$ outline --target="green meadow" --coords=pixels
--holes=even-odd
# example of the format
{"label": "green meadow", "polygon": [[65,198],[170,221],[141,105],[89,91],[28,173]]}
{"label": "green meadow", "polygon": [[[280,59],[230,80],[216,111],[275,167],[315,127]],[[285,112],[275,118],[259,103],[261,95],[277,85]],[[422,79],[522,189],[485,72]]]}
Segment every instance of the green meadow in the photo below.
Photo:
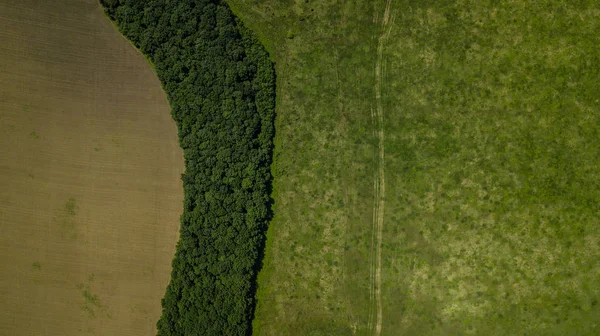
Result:
{"label": "green meadow", "polygon": [[600,133],[600,56],[600,4],[590,1],[418,1],[227,1],[233,9],[267,46],[277,66],[277,112],[274,181],[275,217],[269,229],[263,272],[259,276],[258,307],[253,331],[262,335],[346,335],[350,334],[413,335],[593,335],[599,332],[600,265],[600,206]]}

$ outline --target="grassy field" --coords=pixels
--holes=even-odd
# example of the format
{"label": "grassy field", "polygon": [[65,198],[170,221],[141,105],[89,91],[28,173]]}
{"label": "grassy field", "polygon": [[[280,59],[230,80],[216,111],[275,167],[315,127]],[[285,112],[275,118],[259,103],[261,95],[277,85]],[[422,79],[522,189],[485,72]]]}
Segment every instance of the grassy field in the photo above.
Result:
{"label": "grassy field", "polygon": [[32,1],[6,0],[0,2],[0,107],[0,300],[0,335],[154,335],[160,311],[160,301],[168,282],[182,208],[182,190],[180,176],[183,170],[183,159],[165,96],[156,77],[144,59],[113,27],[95,0]]}
{"label": "grassy field", "polygon": [[[227,0],[234,10],[258,35],[276,60],[278,105],[274,193],[275,205],[259,287],[259,303],[253,328],[258,335],[593,335],[600,334],[600,206],[600,147],[598,126],[600,122],[600,5],[590,1],[443,1]],[[94,0],[43,2],[7,0],[0,3],[0,107],[0,231],[0,335],[128,335],[153,334],[173,255],[181,206],[181,156],[163,92],[145,60],[111,26]]]}
{"label": "grassy field", "polygon": [[600,333],[600,225],[600,196],[599,87],[600,5],[590,1],[381,1],[227,0],[235,11],[260,37],[276,60],[278,92],[274,196],[276,214],[270,228],[263,271],[259,278],[259,301],[254,328],[259,335],[466,335],[594,335]]}

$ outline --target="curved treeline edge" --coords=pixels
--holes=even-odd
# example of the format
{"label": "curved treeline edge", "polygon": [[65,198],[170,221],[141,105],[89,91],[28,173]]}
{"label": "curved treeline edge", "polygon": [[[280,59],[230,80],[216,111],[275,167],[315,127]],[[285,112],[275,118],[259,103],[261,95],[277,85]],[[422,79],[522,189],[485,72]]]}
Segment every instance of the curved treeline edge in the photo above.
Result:
{"label": "curved treeline edge", "polygon": [[271,215],[271,165],[274,133],[275,77],[273,65],[263,47],[232,13],[227,5],[217,0],[100,0],[107,14],[117,25],[120,30],[154,65],[158,76],[168,97],[184,154],[186,171],[182,177],[184,189],[184,208],[181,220],[180,237],[172,267],[171,279],[162,302],[163,312],[157,326],[159,335],[244,335],[250,333],[255,301],[256,277],[264,244],[267,225]]}

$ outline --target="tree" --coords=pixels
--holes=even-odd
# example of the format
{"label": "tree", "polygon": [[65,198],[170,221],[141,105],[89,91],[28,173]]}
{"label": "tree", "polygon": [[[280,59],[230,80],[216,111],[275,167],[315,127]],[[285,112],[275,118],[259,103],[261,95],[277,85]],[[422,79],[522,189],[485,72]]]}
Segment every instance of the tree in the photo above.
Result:
{"label": "tree", "polygon": [[265,231],[270,218],[271,166],[274,132],[275,78],[273,66],[264,48],[230,11],[226,4],[216,0],[101,0],[107,14],[118,26],[121,32],[151,60],[166,92],[179,133],[180,144],[184,151],[186,170],[182,177],[184,188],[184,212],[181,217],[180,236],[172,266],[171,280],[162,301],[163,313],[157,325],[159,335],[244,335],[250,332],[254,303],[256,274],[265,240]]}

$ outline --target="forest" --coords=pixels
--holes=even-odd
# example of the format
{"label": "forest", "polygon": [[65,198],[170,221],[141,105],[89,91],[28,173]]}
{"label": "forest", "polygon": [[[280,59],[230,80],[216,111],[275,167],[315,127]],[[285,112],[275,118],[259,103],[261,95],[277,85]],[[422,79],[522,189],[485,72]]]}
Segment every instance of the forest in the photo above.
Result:
{"label": "forest", "polygon": [[173,261],[171,279],[162,302],[162,315],[157,324],[159,335],[245,335],[250,333],[255,304],[256,278],[264,248],[266,228],[271,216],[271,167],[274,135],[275,81],[274,67],[266,50],[232,13],[226,4],[217,0],[100,0],[108,16],[118,28],[152,63],[166,93],[178,128],[179,140],[184,152],[185,172],[182,176],[184,191],[184,209],[181,217],[180,238]]}

